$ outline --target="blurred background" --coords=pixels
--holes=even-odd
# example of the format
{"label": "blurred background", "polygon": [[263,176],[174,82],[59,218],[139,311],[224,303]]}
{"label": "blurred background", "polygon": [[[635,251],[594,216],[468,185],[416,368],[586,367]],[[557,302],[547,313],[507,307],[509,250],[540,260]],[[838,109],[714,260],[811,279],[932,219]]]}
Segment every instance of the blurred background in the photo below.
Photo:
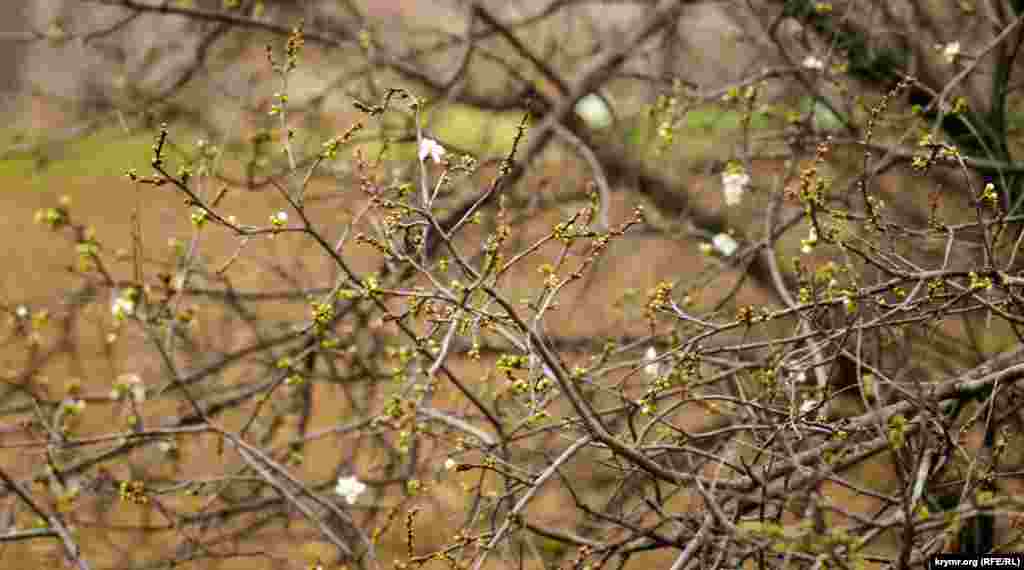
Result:
{"label": "blurred background", "polygon": [[[932,216],[947,224],[967,224],[976,213],[966,183],[1011,176],[1002,203],[1018,206],[1010,169],[936,167],[923,177],[910,167],[917,135],[934,125],[912,107],[926,105],[1015,18],[1003,3],[827,2],[802,1],[679,2],[649,37],[626,44],[668,2],[628,1],[6,0],[0,2],[1,177],[0,298],[13,330],[0,350],[4,379],[0,442],[10,444],[37,435],[18,430],[80,395],[89,406],[74,428],[77,437],[102,436],[141,417],[148,426],[187,419],[188,405],[169,388],[166,366],[142,331],[111,318],[110,306],[127,286],[152,286],[188,271],[192,288],[176,315],[185,330],[174,361],[185,370],[201,370],[308,320],[308,293],[332,286],[337,267],[310,241],[291,234],[244,243],[218,226],[195,229],[181,193],[128,181],[129,168],[147,177],[160,123],[168,123],[170,162],[199,165],[214,146],[221,153],[196,186],[209,199],[224,189],[223,211],[256,226],[288,207],[270,180],[296,180],[281,149],[281,117],[269,113],[285,91],[299,158],[315,157],[323,142],[362,121],[366,128],[310,178],[307,213],[328,238],[381,227],[360,184],[390,188],[419,178],[416,117],[398,110],[371,121],[356,105],[381,105],[389,89],[401,87],[427,99],[420,125],[455,157],[472,156],[481,168],[454,180],[437,205],[441,219],[471,202],[493,181],[535,93],[541,115],[558,106],[569,86],[606,53],[623,52],[595,90],[614,112],[615,122],[599,129],[572,115],[533,156],[518,155],[528,167],[505,193],[514,228],[509,250],[524,251],[590,202],[586,192],[599,186],[603,216],[616,228],[645,207],[646,223],[616,240],[584,280],[568,285],[544,325],[567,365],[586,364],[612,342],[636,365],[646,345],[665,347],[685,326],[650,325],[643,305],[658,284],[673,283],[675,298],[701,317],[730,319],[744,308],[783,307],[785,294],[827,274],[843,287],[868,286],[830,261],[882,279],[835,247],[806,248],[810,228],[795,194],[801,168],[814,164],[816,145],[831,134],[835,145],[819,172],[835,184],[829,206],[864,211],[857,185],[868,161],[859,142],[871,108],[908,72],[919,80],[896,97],[873,133],[881,145],[869,184],[895,227],[926,228]],[[317,383],[273,402],[255,430],[309,486],[328,495],[337,477],[357,474],[374,495],[350,510],[361,529],[381,529],[381,560],[407,557],[405,517],[416,504],[417,555],[444,548],[463,524],[471,487],[495,505],[494,490],[468,474],[442,473],[444,458],[481,462],[482,455],[447,432],[424,442],[408,467],[394,431],[340,433],[339,423],[381,416],[402,359],[393,330],[367,311],[338,324],[355,349],[338,357],[344,380],[322,363]],[[244,509],[274,495],[210,438],[198,437],[129,450],[99,471],[81,449],[64,457],[95,490],[106,480],[141,480],[168,491],[164,511],[120,503],[97,491],[68,512],[78,522],[84,546],[98,567],[149,568],[173,560],[199,568],[301,568],[338,553],[280,504],[267,517],[293,522],[268,528]],[[903,384],[957,374],[1019,344],[1012,325],[974,312],[881,339],[864,359]],[[233,430],[264,410],[253,396],[293,347],[273,347],[215,372],[197,395],[212,406],[232,400],[221,420]],[[1020,148],[1019,96],[992,83],[1020,66],[982,60],[956,93],[1001,129],[1003,143],[988,145],[991,159],[1008,161]],[[864,493],[825,481],[817,492],[833,497],[850,515],[829,513],[829,524],[854,526],[890,505],[876,494],[901,492],[889,458],[866,460],[848,474],[873,489]],[[565,469],[591,502],[621,514],[645,483],[624,483],[623,469],[596,451]],[[532,521],[589,539],[618,541],[620,528],[580,513],[575,496],[558,487],[541,492],[528,510]],[[982,255],[977,236],[965,229],[957,248],[918,234],[885,244],[922,267],[971,268]],[[46,458],[38,447],[0,448],[0,462],[56,510],[63,491],[45,483]],[[508,393],[502,378],[490,375],[506,347],[489,338],[478,361],[461,344],[450,365],[498,401]],[[558,250],[540,248],[501,284],[510,300],[529,299],[543,288],[542,264],[558,258]],[[64,561],[55,540],[0,545],[0,565]],[[557,430],[517,444],[514,459],[537,471],[566,447]],[[297,69],[283,83],[266,62],[268,45],[280,63],[289,31],[302,20],[306,34]],[[790,334],[794,321],[720,333],[708,346],[726,347]],[[124,374],[138,374],[155,396],[137,410],[108,397],[112,386]],[[526,567],[570,567],[577,548],[546,536]],[[76,246],[85,234],[97,236],[109,276],[76,272]],[[837,414],[863,411],[859,380],[836,366]],[[715,415],[694,404],[669,417],[676,427],[693,432],[723,427]],[[33,221],[37,211],[65,205],[82,233],[71,238]],[[614,369],[605,404],[644,395],[640,375]],[[341,251],[358,272],[380,271],[387,261],[372,248],[348,242]],[[208,497],[178,493],[183,482],[217,474],[242,480]],[[730,161],[752,178],[740,204],[726,203],[723,172]],[[440,386],[431,404],[480,424],[456,390]],[[497,228],[491,203],[481,224],[461,233],[457,243],[471,250]],[[669,568],[675,556],[652,548],[628,558],[629,568]],[[39,338],[23,339],[21,308],[54,321]],[[667,502],[669,513],[700,513],[702,498],[684,491]],[[898,531],[887,530],[871,546],[880,557],[898,549]],[[809,498],[801,494],[799,504],[780,508],[779,520],[801,521]],[[422,500],[405,491],[412,472],[432,485]],[[249,559],[219,546],[272,546]],[[181,538],[181,527],[207,540],[208,552]],[[246,312],[225,301],[228,289],[242,293]],[[846,326],[840,316],[819,316],[824,328]],[[940,134],[954,140],[965,132],[943,122]],[[708,438],[712,457],[731,438]],[[21,509],[10,517],[23,529],[32,519]],[[506,413],[517,420],[530,414],[511,402]],[[15,497],[5,495],[0,510],[15,513]],[[974,429],[967,447],[980,448],[983,434]],[[578,264],[585,254],[571,248],[566,258]],[[783,270],[776,281],[769,270],[773,258]],[[768,358],[752,349],[736,360]]]}

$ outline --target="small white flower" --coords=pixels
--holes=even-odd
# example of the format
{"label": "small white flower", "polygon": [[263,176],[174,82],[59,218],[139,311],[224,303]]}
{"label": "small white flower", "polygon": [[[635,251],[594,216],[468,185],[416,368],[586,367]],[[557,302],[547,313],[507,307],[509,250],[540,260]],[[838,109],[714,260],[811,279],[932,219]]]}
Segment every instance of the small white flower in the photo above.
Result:
{"label": "small white flower", "polygon": [[960,41],[954,41],[942,46],[942,55],[948,64],[953,64],[960,53]]}
{"label": "small white flower", "polygon": [[112,307],[112,313],[115,318],[122,318],[127,315],[131,315],[134,310],[134,303],[130,300],[118,297]]}
{"label": "small white flower", "polygon": [[660,364],[654,361],[659,357],[656,350],[653,346],[648,348],[645,354],[645,359],[650,362],[643,367],[646,374],[652,377],[658,377],[660,370]]}
{"label": "small white flower", "polygon": [[807,238],[801,241],[802,246],[800,251],[805,254],[810,254],[818,241],[818,237],[817,232],[813,224],[809,229],[809,233]]}
{"label": "small white flower", "polygon": [[366,490],[367,486],[353,476],[348,477],[339,478],[335,490],[336,494],[343,496],[350,505],[355,504],[361,494]]}
{"label": "small white flower", "polygon": [[435,164],[440,163],[442,157],[447,151],[438,143],[434,139],[423,138],[420,143],[419,152],[419,159],[421,162],[425,160],[428,155],[432,158]]}
{"label": "small white flower", "polygon": [[445,461],[444,466],[445,470],[451,471],[451,470],[455,469],[458,465],[458,464],[454,459],[450,458],[449,458]]}
{"label": "small white flower", "polygon": [[124,290],[113,290],[114,298],[111,304],[111,312],[114,318],[120,320],[133,314],[136,307],[135,299],[136,297],[136,292],[132,287]]}
{"label": "small white flower", "polygon": [[29,311],[27,307],[23,305],[19,305],[16,309],[15,313],[16,313],[17,317],[23,319],[29,317]]}
{"label": "small white flower", "polygon": [[750,182],[750,178],[748,174],[740,168],[732,170],[728,169],[722,173],[723,192],[725,200],[727,206],[739,205],[747,186]]}
{"label": "small white flower", "polygon": [[591,128],[597,130],[608,128],[613,123],[613,115],[606,101],[599,95],[592,93],[581,98],[576,104],[574,108],[575,113]]}
{"label": "small white flower", "polygon": [[802,66],[807,69],[818,71],[824,70],[824,62],[821,60],[809,54],[802,62]]}
{"label": "small white flower", "polygon": [[729,235],[724,233],[720,233],[713,237],[712,242],[714,246],[723,256],[728,257],[735,253],[739,246],[736,240]]}
{"label": "small white flower", "polygon": [[270,217],[271,224],[277,227],[283,226],[288,220],[288,213],[284,211],[280,211]]}
{"label": "small white flower", "polygon": [[818,406],[820,402],[816,400],[806,400],[800,407],[800,413],[805,414],[813,410]]}

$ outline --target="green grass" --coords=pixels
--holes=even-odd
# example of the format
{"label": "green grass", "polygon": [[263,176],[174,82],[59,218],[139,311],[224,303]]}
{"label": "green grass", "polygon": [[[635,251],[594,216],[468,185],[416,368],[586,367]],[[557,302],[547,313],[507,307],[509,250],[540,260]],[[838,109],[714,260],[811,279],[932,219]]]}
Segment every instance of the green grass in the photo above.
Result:
{"label": "green grass", "polygon": [[[694,129],[706,131],[731,131],[738,130],[741,126],[742,114],[737,110],[713,106],[709,106],[688,111],[683,122],[683,126],[688,129]],[[771,127],[776,122],[768,113],[754,112],[751,117],[751,128],[757,130]]]}
{"label": "green grass", "polygon": [[99,130],[83,138],[60,144],[43,145],[35,154],[22,154],[0,161],[0,179],[17,180],[24,186],[39,190],[47,189],[71,179],[93,179],[122,176],[128,168],[147,165],[151,156],[152,135],[144,133],[126,134],[116,127]]}
{"label": "green grass", "polygon": [[[148,175],[155,133],[139,131],[128,134],[114,126],[96,131],[83,138],[63,144],[42,145],[36,154],[25,153],[0,161],[0,179],[19,180],[21,184],[40,190],[53,187],[68,179],[97,179],[122,176],[128,168],[136,168],[141,175]],[[455,147],[472,151],[482,157],[504,156],[510,151],[521,117],[519,113],[494,114],[455,104],[442,109],[428,110],[429,127],[432,133]],[[741,116],[737,111],[713,105],[689,111],[684,117],[677,132],[674,151],[691,155],[698,150],[691,146],[708,139],[710,134],[723,135],[739,129]],[[645,145],[653,126],[645,114],[639,112],[625,131],[626,140],[632,144]],[[170,124],[171,140],[179,147],[190,151],[196,135],[189,128]],[[416,149],[414,144],[393,145],[389,157],[393,160],[405,161],[416,159]],[[328,137],[328,133],[320,134],[306,131],[304,138],[301,132],[297,140],[304,141],[302,152],[316,152],[320,142]],[[251,152],[250,145],[243,143],[228,145],[228,159],[247,160]],[[361,143],[366,157],[375,158],[381,147],[378,142],[357,136],[365,141]],[[772,118],[762,113],[754,113],[751,127],[758,129],[770,126]],[[0,136],[4,143],[19,144],[12,130]],[[171,165],[178,165],[181,154],[168,147]],[[373,130],[368,128],[364,135],[373,136]]]}

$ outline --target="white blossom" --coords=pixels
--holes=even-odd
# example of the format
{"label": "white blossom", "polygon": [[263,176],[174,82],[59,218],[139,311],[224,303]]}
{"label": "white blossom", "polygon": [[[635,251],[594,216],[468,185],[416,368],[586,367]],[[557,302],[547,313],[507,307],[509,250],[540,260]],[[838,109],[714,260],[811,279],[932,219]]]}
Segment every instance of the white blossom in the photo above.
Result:
{"label": "white blossom", "polygon": [[948,64],[953,64],[960,53],[960,41],[954,41],[939,47],[942,47],[942,55]]}
{"label": "white blossom", "polygon": [[802,66],[807,69],[818,71],[824,70],[824,62],[821,60],[811,55],[807,55],[802,62]]}
{"label": "white blossom", "polygon": [[366,490],[367,486],[353,476],[340,478],[339,477],[335,490],[338,495],[343,496],[350,505],[355,504],[361,494]]}
{"label": "white blossom", "polygon": [[119,320],[124,318],[133,314],[136,307],[135,299],[136,293],[132,287],[124,290],[113,290],[114,298],[111,303],[111,312],[114,318]]}
{"label": "white blossom", "polygon": [[818,237],[817,232],[813,224],[809,229],[809,233],[807,238],[801,241],[802,246],[800,251],[805,254],[810,254],[818,241]]}
{"label": "white blossom", "polygon": [[713,237],[712,242],[714,246],[723,256],[728,257],[735,253],[739,246],[736,240],[729,235],[724,233],[720,233]]}
{"label": "white blossom", "polygon": [[739,204],[745,191],[747,186],[750,182],[750,178],[748,174],[741,169],[730,170],[728,169],[722,173],[723,192],[726,206],[733,206]]}
{"label": "white blossom", "polygon": [[449,458],[445,461],[444,466],[445,470],[451,471],[451,470],[455,469],[458,465],[458,464],[454,459],[450,458]]}
{"label": "white blossom", "polygon": [[652,377],[656,377],[659,375],[660,367],[659,363],[655,362],[658,358],[658,354],[655,348],[653,346],[648,348],[645,354],[645,359],[650,362],[643,367],[646,374]]}
{"label": "white blossom", "polygon": [[591,93],[579,99],[574,108],[574,112],[591,128],[597,130],[604,129],[612,125],[613,119],[612,112],[607,103],[601,96]]}
{"label": "white blossom", "polygon": [[800,413],[805,414],[815,409],[820,403],[819,401],[815,400],[806,400],[800,407]]}
{"label": "white blossom", "polygon": [[112,312],[113,316],[120,318],[126,315],[130,315],[134,312],[135,304],[130,300],[119,297],[114,303],[112,307]]}
{"label": "white blossom", "polygon": [[27,307],[23,305],[19,305],[16,309],[15,313],[16,313],[17,317],[23,319],[29,317],[29,311]]}
{"label": "white blossom", "polygon": [[419,150],[419,159],[421,162],[425,160],[428,155],[431,157],[435,164],[441,163],[441,158],[447,151],[438,143],[434,139],[423,138],[420,143]]}

